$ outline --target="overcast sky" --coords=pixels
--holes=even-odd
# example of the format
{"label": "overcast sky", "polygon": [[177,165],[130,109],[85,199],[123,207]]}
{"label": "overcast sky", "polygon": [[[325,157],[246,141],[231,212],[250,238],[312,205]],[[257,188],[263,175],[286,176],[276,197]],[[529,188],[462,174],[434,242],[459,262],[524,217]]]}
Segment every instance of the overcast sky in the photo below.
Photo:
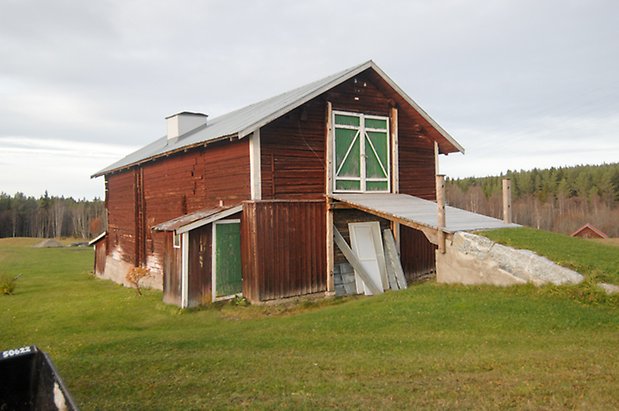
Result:
{"label": "overcast sky", "polygon": [[90,180],[90,175],[132,151],[165,134],[164,116],[185,110],[203,112],[213,117],[372,59],[466,149],[466,155],[441,156],[441,171],[452,177],[483,176],[517,169],[619,161],[619,0],[396,1],[214,1],[112,0],[108,1],[0,0],[0,191],[12,194],[18,191],[37,196],[48,190],[50,194],[80,197],[103,196],[103,178]]}

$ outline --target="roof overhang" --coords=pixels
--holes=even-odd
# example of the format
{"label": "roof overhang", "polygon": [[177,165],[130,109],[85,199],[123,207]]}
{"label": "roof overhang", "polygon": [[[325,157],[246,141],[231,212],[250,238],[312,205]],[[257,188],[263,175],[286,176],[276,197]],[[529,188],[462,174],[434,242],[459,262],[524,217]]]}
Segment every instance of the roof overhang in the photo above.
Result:
{"label": "roof overhang", "polygon": [[[438,208],[435,202],[404,194],[389,194],[370,193],[366,194],[333,194],[329,196],[333,199],[345,203],[355,208],[424,232],[428,229],[433,230],[438,230]],[[472,231],[519,227],[517,224],[506,224],[499,219],[448,206],[446,206],[446,225],[442,230],[450,235],[459,231]]]}
{"label": "roof overhang", "polygon": [[193,213],[186,214],[175,218],[152,227],[152,230],[157,231],[173,231],[178,234],[181,234],[198,228],[213,222],[220,220],[242,211],[242,204],[236,204],[236,205],[225,207],[225,206],[200,210]]}
{"label": "roof overhang", "polygon": [[95,244],[104,239],[107,233],[108,232],[104,231],[96,237],[90,241],[88,243],[89,246],[95,245]]}

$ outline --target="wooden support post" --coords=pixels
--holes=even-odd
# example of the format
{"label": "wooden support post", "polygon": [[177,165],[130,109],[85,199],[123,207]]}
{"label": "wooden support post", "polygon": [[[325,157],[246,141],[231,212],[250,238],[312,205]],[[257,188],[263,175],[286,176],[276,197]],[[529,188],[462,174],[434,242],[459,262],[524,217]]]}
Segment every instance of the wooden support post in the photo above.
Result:
{"label": "wooden support post", "polygon": [[505,178],[502,180],[503,198],[503,219],[504,223],[508,224],[512,224],[512,204],[511,185],[511,181],[509,178]]}
{"label": "wooden support post", "polygon": [[435,175],[439,175],[440,174],[439,159],[439,152],[440,154],[439,146],[437,141],[434,141],[434,153],[435,171]]}
{"label": "wooden support post", "polygon": [[332,121],[332,102],[327,102],[326,112],[325,149],[325,157],[326,179],[325,183],[326,203],[326,260],[327,292],[331,293],[335,292],[334,279],[334,234],[333,230],[334,224],[334,211],[332,207],[333,200],[329,197],[333,192],[333,144]]}
{"label": "wooden support post", "polygon": [[[392,107],[390,111],[390,124],[391,146],[391,189],[392,193],[399,193],[399,151],[398,128],[398,111],[397,107]],[[397,222],[392,222],[391,225],[396,244],[398,250],[400,250],[400,224]]]}
{"label": "wooden support post", "polygon": [[396,107],[392,107],[390,114],[390,123],[391,145],[391,179],[392,193],[399,193],[399,171],[398,130],[398,110]]}
{"label": "wooden support post", "polygon": [[332,201],[329,197],[326,200],[326,225],[327,223],[326,232],[326,251],[327,257],[327,292],[330,293],[335,292],[334,279],[334,234],[333,230],[334,226],[333,222],[334,220],[334,212],[332,206]]}
{"label": "wooden support post", "polygon": [[444,229],[446,225],[445,204],[445,175],[436,175],[436,191],[437,205],[438,217],[437,226],[438,248],[440,253],[444,254],[446,245],[445,244],[445,234]]}

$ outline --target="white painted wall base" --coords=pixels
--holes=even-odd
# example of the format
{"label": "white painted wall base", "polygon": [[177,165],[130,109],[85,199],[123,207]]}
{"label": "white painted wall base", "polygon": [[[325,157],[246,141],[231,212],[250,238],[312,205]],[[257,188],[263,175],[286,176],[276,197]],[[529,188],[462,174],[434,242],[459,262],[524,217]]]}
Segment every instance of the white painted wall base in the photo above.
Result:
{"label": "white painted wall base", "polygon": [[[117,259],[109,255],[106,257],[105,270],[103,273],[96,273],[97,277],[109,280],[127,287],[132,287],[126,280],[125,277],[128,271],[133,268],[133,264],[128,263],[122,260]],[[142,288],[150,288],[158,290],[163,290],[163,280],[161,272],[157,267],[149,267],[151,270],[151,277],[145,279],[141,282]]]}
{"label": "white painted wall base", "polygon": [[582,282],[584,278],[581,274],[558,265],[545,258],[531,251],[514,249],[494,242],[484,237],[464,232],[454,234],[452,242],[447,241],[445,254],[436,253],[437,283],[455,283],[471,285],[478,284],[488,284],[502,286],[529,283],[540,285],[549,283],[557,285],[566,284],[576,284]]}

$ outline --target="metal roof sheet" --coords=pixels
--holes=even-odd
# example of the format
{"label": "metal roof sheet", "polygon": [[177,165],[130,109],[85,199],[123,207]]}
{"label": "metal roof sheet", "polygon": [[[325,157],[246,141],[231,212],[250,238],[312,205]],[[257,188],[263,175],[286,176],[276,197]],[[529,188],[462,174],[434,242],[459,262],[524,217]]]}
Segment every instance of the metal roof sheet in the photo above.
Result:
{"label": "metal roof sheet", "polygon": [[204,209],[191,213],[180,216],[154,226],[152,229],[156,231],[175,231],[178,233],[186,232],[212,222],[242,211],[242,204],[233,204],[235,205],[217,207]]}
{"label": "metal roof sheet", "polygon": [[209,142],[227,138],[242,138],[290,111],[367,69],[371,68],[417,111],[448,141],[459,151],[464,152],[463,148],[385,74],[373,61],[369,60],[363,63],[319,80],[262,101],[209,120],[207,125],[198,127],[170,142],[165,136],[138,150],[94,174],[93,178],[145,161]]}
{"label": "metal roof sheet", "polygon": [[[391,216],[403,221],[408,221],[416,225],[437,229],[438,221],[437,203],[413,196],[404,194],[373,194],[334,194],[330,196],[334,199],[343,202],[363,210],[387,218]],[[490,229],[520,227],[516,224],[506,224],[498,219],[449,206],[446,206],[446,225],[444,232],[453,233],[460,231],[473,231]]]}

